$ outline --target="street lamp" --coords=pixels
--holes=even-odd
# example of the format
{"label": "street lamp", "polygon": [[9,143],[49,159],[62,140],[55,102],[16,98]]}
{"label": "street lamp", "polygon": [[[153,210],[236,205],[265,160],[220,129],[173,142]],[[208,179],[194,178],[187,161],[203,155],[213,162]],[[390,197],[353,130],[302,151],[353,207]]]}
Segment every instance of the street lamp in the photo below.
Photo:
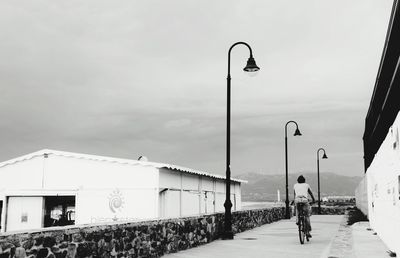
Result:
{"label": "street lamp", "polygon": [[294,135],[295,136],[301,136],[300,129],[299,131],[298,124],[294,121],[288,121],[285,126],[285,160],[286,178],[286,198],[285,202],[286,206],[285,212],[285,217],[286,219],[290,219],[289,205],[289,201],[288,182],[288,159],[287,140],[287,128],[288,124],[293,123],[296,125],[296,129]]}
{"label": "street lamp", "polygon": [[322,158],[322,159],[326,159],[328,158],[324,149],[323,148],[319,148],[317,151],[317,167],[318,183],[318,214],[321,214],[321,210],[320,197],[320,183],[319,166],[319,152],[322,150],[324,152]]}
{"label": "street lamp", "polygon": [[228,55],[228,64],[227,87],[227,106],[226,141],[226,199],[224,204],[225,210],[224,227],[224,231],[222,237],[224,239],[233,239],[232,224],[231,217],[231,213],[232,203],[230,199],[231,172],[230,169],[230,130],[231,108],[231,85],[230,64],[230,60],[231,50],[237,45],[241,44],[247,46],[250,52],[250,56],[243,71],[252,73],[257,72],[260,68],[257,66],[252,54],[252,49],[247,43],[243,42],[237,42],[229,48]]}

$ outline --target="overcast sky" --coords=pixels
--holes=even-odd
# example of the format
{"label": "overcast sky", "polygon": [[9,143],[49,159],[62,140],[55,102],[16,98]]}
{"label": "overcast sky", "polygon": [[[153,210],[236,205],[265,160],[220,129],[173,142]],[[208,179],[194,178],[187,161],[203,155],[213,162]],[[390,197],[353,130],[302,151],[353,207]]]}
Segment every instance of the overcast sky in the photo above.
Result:
{"label": "overcast sky", "polygon": [[243,71],[249,52],[243,45],[233,48],[231,63],[232,85],[232,135],[231,162],[233,175],[251,172],[275,174],[284,173],[284,124],[290,120],[297,120],[303,136],[293,138],[294,126],[289,125],[289,168],[291,173],[316,171],[316,150],[320,147],[326,148],[329,159],[321,161],[321,173],[327,171],[345,175],[363,175],[362,138],[364,123],[381,56],[393,0],[346,0],[324,1],[296,0],[196,1],[192,0],[146,1],[10,1],[0,1],[0,160],[3,161],[45,148],[66,151],[135,159],[144,154],[150,161],[169,163],[220,174],[225,174],[225,138],[227,53],[230,46],[237,41],[245,41],[251,45],[256,62],[261,69],[256,77],[249,77]]}

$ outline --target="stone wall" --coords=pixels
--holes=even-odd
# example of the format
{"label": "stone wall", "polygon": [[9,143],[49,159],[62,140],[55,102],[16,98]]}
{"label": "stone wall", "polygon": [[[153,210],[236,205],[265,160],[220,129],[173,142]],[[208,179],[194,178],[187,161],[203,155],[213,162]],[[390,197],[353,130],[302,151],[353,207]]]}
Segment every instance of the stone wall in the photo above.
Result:
{"label": "stone wall", "polygon": [[[347,213],[345,212],[353,207],[354,206],[321,206],[321,215],[343,215]],[[312,214],[318,214],[318,208],[317,206],[313,206],[312,209]]]}
{"label": "stone wall", "polygon": [[[4,234],[0,236],[0,258],[22,258],[26,257],[35,258],[58,258],[93,257],[159,257],[167,253],[175,252],[204,244],[219,238],[223,229],[224,213],[175,219],[102,225],[80,226],[71,226],[58,229],[52,228],[17,234]],[[235,233],[243,231],[284,218],[284,207],[273,208],[239,211],[232,214],[233,229]]]}

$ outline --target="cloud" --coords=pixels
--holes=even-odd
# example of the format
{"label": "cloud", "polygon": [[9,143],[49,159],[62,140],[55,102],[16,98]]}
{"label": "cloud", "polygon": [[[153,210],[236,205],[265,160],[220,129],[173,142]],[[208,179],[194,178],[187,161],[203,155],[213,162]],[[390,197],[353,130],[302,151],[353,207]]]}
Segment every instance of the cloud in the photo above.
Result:
{"label": "cloud", "polygon": [[43,148],[47,148],[131,158],[146,155],[153,161],[166,162],[221,173],[225,171],[226,96],[227,49],[235,42],[243,40],[251,44],[257,64],[262,68],[256,78],[249,78],[242,70],[248,56],[248,50],[242,46],[235,47],[231,57],[232,95],[232,163],[235,172],[255,171],[276,172],[282,168],[283,136],[284,124],[291,119],[298,121],[304,137],[290,139],[293,167],[311,170],[314,166],[314,151],[317,146],[325,145],[337,160],[325,162],[331,171],[348,171],[358,175],[362,169],[362,160],[350,162],[351,156],[339,155],[344,151],[357,154],[361,149],[361,137],[364,119],[379,63],[391,7],[391,3],[367,1],[303,2],[269,1],[145,1],[122,1],[117,3],[104,1],[78,1],[58,2],[44,1],[1,1],[0,6],[0,99],[1,139],[0,159],[4,160]]}
{"label": "cloud", "polygon": [[183,127],[187,127],[191,124],[191,120],[187,119],[178,119],[176,120],[171,120],[166,122],[164,126],[168,129],[178,129]]}

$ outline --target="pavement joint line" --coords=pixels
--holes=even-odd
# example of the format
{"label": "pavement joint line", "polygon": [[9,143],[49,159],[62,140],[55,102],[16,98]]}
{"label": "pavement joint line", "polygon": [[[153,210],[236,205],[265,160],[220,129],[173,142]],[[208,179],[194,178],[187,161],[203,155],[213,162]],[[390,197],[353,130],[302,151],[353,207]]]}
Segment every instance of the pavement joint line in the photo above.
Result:
{"label": "pavement joint line", "polygon": [[351,227],[347,225],[348,215],[345,215],[342,220],[339,226],[338,232],[336,233],[328,247],[329,251],[325,254],[322,254],[326,256],[321,256],[321,258],[327,258],[325,257],[332,258],[350,258],[355,257],[353,246],[354,241],[353,238],[352,229]]}
{"label": "pavement joint line", "polygon": [[[320,258],[327,258],[327,257],[329,258],[329,256],[328,256],[330,252],[332,245],[336,237],[336,233],[331,239],[329,244],[328,245],[324,250],[321,255]],[[337,231],[339,232],[341,225],[341,223],[338,227]],[[342,220],[342,221],[346,218],[347,220],[347,218],[345,215],[343,219]],[[334,258],[336,257],[332,257],[330,258]]]}

